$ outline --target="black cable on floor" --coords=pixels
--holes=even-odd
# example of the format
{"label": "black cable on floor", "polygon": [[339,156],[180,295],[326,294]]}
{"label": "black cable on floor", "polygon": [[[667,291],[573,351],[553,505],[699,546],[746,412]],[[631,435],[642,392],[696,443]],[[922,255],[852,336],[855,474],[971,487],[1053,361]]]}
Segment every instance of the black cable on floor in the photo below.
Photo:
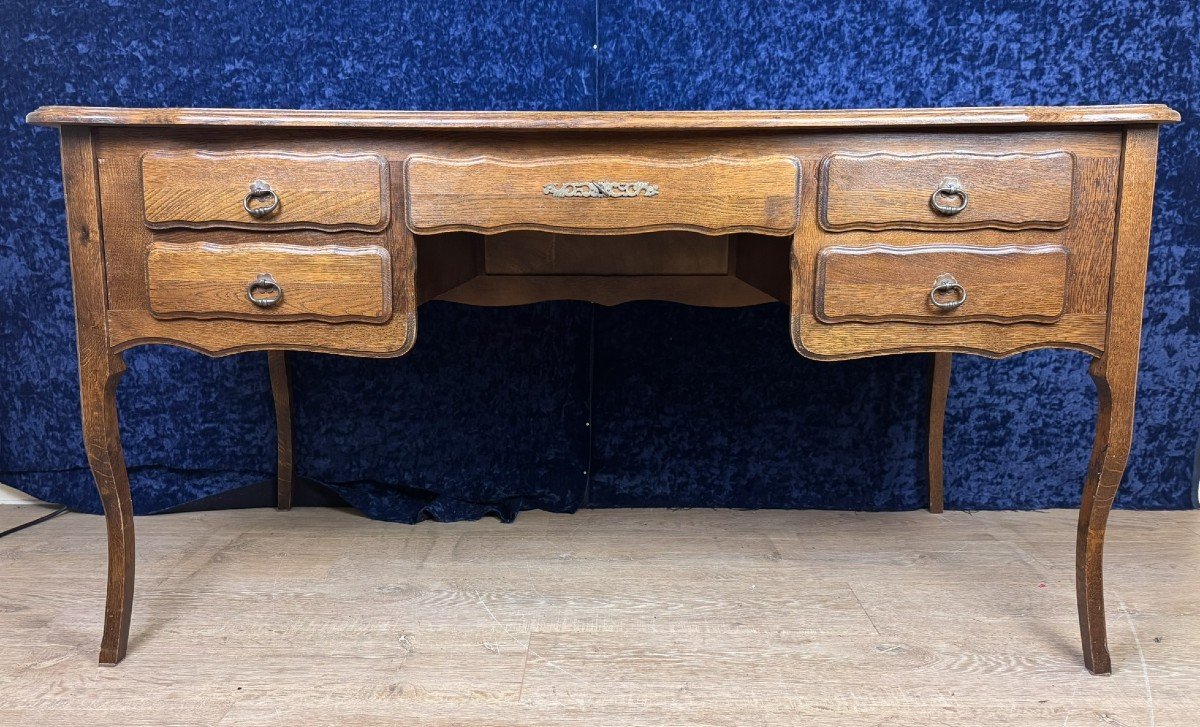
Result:
{"label": "black cable on floor", "polygon": [[53,512],[31,521],[11,528],[0,533],[0,538],[7,536],[49,520],[69,510],[67,506],[62,506]]}

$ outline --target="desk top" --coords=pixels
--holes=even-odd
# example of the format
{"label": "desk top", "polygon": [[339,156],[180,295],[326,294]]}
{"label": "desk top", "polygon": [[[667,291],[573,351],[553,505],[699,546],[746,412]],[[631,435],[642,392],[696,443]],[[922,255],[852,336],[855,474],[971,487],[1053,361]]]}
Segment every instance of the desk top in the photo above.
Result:
{"label": "desk top", "polygon": [[43,106],[27,116],[28,123],[39,125],[172,126],[244,126],[316,128],[562,130],[585,129],[610,130],[692,130],[885,128],[956,126],[1008,126],[1160,124],[1180,121],[1179,113],[1162,104],[1058,107],[1033,106],[912,109],[725,111],[474,111],[286,110],[171,108],[156,109],[101,107]]}

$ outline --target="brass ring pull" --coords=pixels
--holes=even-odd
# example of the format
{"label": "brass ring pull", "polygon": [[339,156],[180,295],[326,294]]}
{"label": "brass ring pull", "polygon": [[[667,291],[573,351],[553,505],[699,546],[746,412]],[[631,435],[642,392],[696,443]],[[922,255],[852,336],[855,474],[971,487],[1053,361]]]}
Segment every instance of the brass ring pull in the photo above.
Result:
{"label": "brass ring pull", "polygon": [[[968,196],[960,181],[956,178],[948,177],[943,179],[939,187],[931,194],[930,205],[937,213],[949,216],[957,214],[966,209],[968,202]],[[942,201],[948,197],[948,201]]]}
{"label": "brass ring pull", "polygon": [[[280,203],[279,197],[265,180],[256,180],[250,184],[250,190],[243,201],[243,206],[246,212],[253,217],[262,218],[270,216],[278,210]],[[254,207],[250,204],[254,202]]]}
{"label": "brass ring pull", "polygon": [[[942,274],[937,277],[929,296],[931,303],[941,311],[950,311],[956,309],[963,305],[967,299],[967,291],[951,274]],[[947,300],[941,300],[947,296],[954,296]]]}
{"label": "brass ring pull", "polygon": [[284,293],[282,287],[278,285],[271,275],[267,273],[262,273],[247,288],[246,294],[249,301],[260,308],[269,308],[277,305],[282,301]]}

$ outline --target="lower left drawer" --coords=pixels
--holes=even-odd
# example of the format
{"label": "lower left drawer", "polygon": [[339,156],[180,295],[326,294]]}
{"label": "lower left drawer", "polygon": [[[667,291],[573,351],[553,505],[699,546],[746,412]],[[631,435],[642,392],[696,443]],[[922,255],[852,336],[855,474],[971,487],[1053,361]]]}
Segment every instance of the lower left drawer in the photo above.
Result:
{"label": "lower left drawer", "polygon": [[146,269],[151,314],[156,318],[176,318],[385,323],[392,315],[392,267],[388,250],[380,246],[321,246],[258,242],[251,243],[169,242],[152,242],[147,258]]}

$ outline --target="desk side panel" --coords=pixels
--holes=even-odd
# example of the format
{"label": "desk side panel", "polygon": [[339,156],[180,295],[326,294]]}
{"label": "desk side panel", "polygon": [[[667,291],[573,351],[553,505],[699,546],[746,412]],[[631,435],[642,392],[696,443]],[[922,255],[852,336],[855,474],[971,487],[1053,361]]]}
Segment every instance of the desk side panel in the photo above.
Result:
{"label": "desk side panel", "polygon": [[[297,349],[371,356],[395,356],[407,352],[414,343],[416,326],[415,254],[411,235],[394,220],[377,232],[255,229],[151,229],[144,217],[141,160],[146,153],[188,153],[196,151],[230,155],[279,152],[318,156],[368,152],[377,148],[373,141],[340,132],[268,132],[228,129],[115,129],[97,131],[97,155],[106,244],[106,273],[110,292],[108,318],[111,345],[118,350],[146,343],[172,343],[217,356],[252,349]],[[380,321],[273,320],[246,315],[244,320],[229,319],[167,318],[154,316],[146,265],[154,244],[235,246],[247,250],[303,247],[382,248],[390,255],[391,313]],[[402,174],[384,175],[389,186],[387,198],[402,199]]]}
{"label": "desk side panel", "polygon": [[[1121,157],[1122,129],[1080,128],[1067,130],[952,132],[937,134],[865,133],[840,135],[831,145],[811,149],[803,156],[806,177],[820,179],[819,165],[827,152],[866,154],[884,152],[911,157],[959,152],[1000,155],[1069,153],[1075,159],[1069,221],[1060,229],[988,229],[935,231],[907,229],[832,231],[823,228],[819,222],[820,182],[803,190],[801,223],[794,238],[792,261],[792,339],[798,351],[811,358],[837,360],[887,353],[948,351],[998,357],[1036,348],[1070,348],[1098,355],[1104,348]],[[974,321],[961,323],[944,321],[821,321],[815,305],[820,289],[818,262],[822,251],[833,246],[854,249],[882,245],[901,249],[964,246],[968,249],[1055,246],[1066,250],[1065,289],[1054,293],[1061,297],[1062,314],[1052,321]],[[921,283],[933,288],[935,275],[927,281],[902,281],[905,286]]]}

